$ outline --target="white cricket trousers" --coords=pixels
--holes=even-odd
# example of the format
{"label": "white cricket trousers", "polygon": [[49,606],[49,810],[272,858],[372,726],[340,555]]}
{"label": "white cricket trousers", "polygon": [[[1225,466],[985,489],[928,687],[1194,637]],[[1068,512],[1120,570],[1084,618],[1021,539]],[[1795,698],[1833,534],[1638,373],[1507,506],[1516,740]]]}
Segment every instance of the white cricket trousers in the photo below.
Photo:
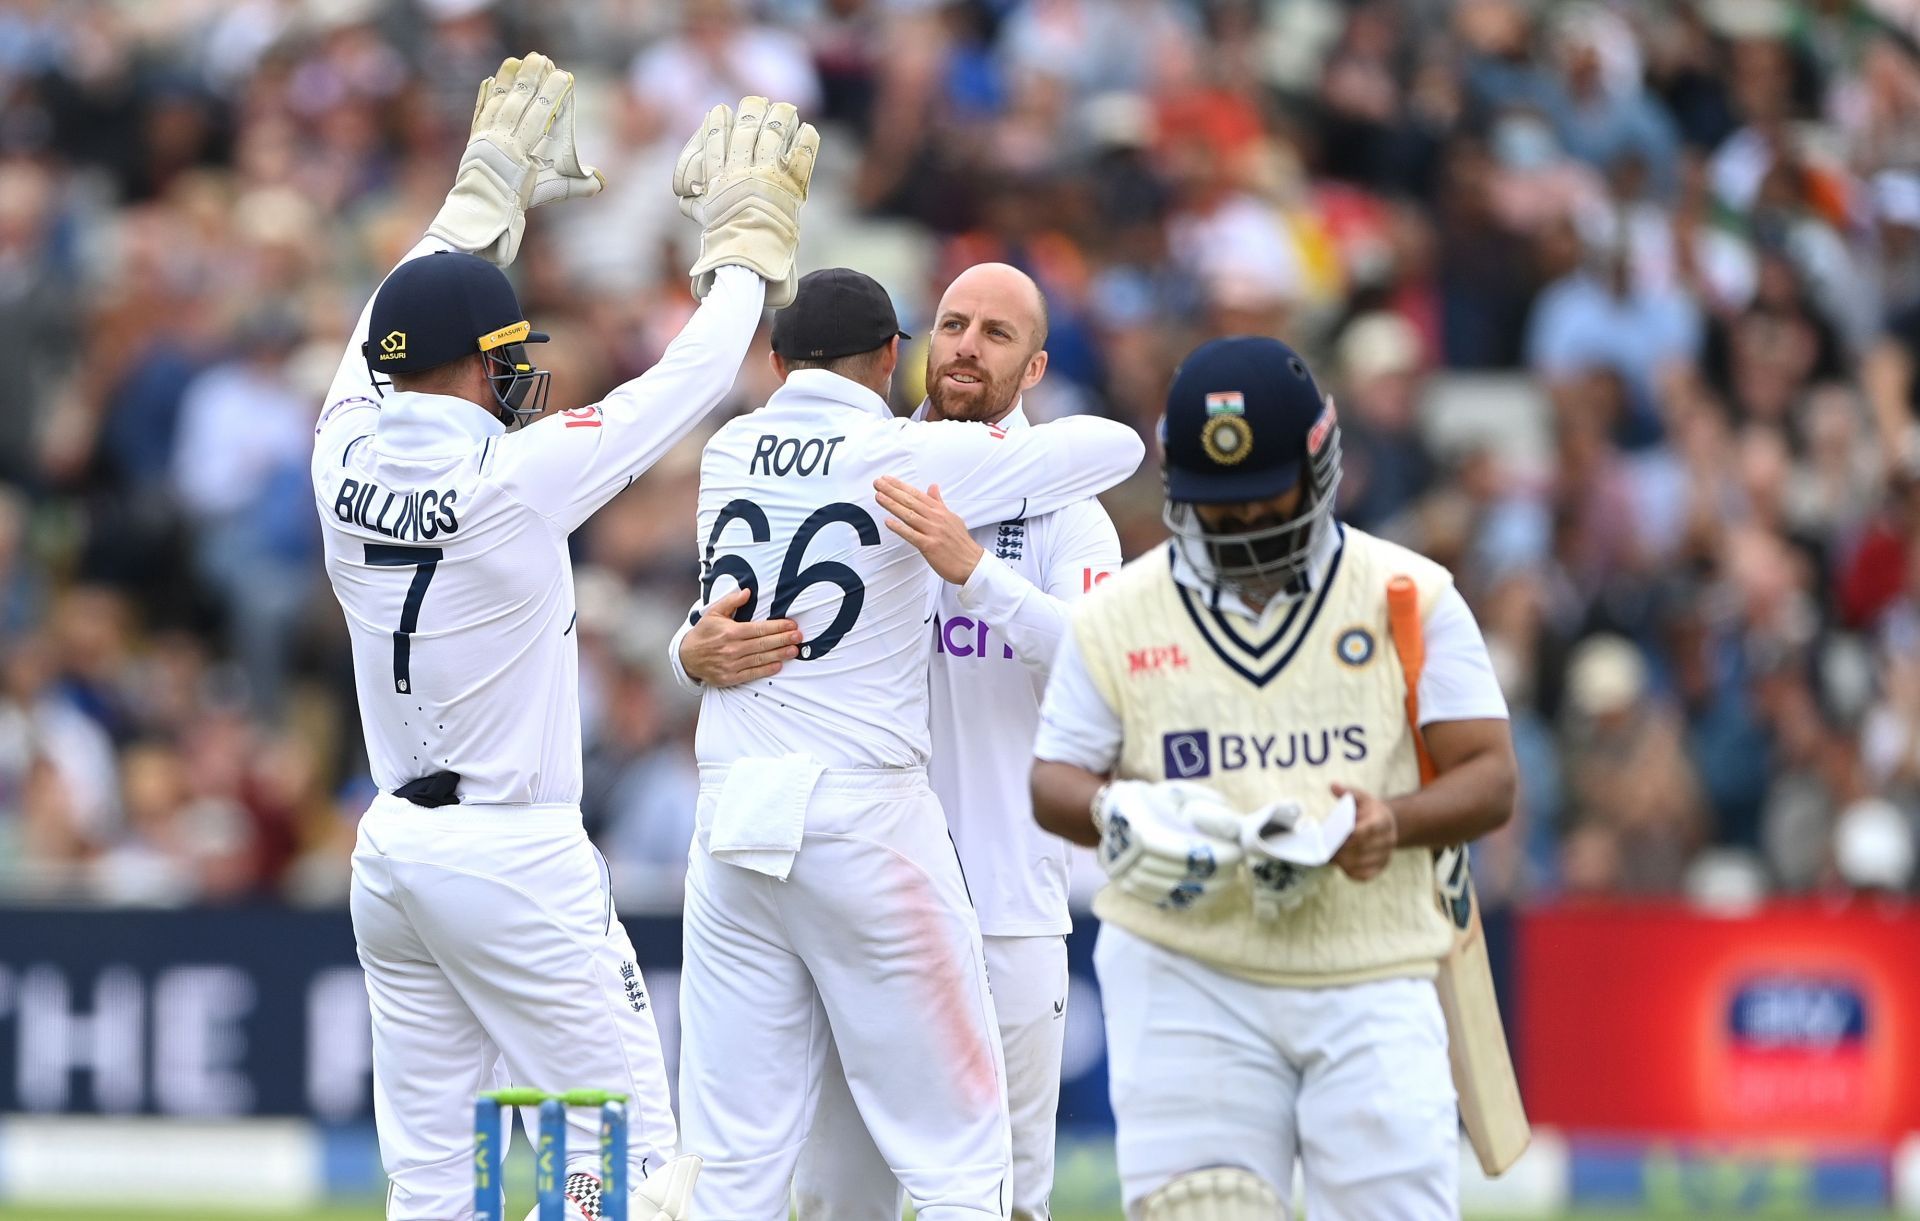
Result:
{"label": "white cricket trousers", "polygon": [[802,846],[785,881],[710,858],[706,850],[725,767],[705,766],[688,877],[681,987],[681,1102],[686,1150],[706,1158],[690,1212],[702,1221],[786,1221],[795,1166],[811,1126],[831,1045],[837,1044],[849,1091],[888,1168],[909,1193],[923,1221],[972,1221],[1008,1217],[1009,1134],[1002,1063],[975,916],[940,806],[921,769],[825,771],[812,792]]}
{"label": "white cricket trousers", "polygon": [[[508,1084],[550,1090],[590,1088],[628,1092],[630,1181],[636,1182],[675,1153],[676,1131],[654,1017],[627,934],[614,913],[604,864],[584,833],[577,806],[454,805],[429,810],[383,793],[363,816],[352,861],[351,914],[371,1007],[375,1118],[389,1188],[388,1221],[461,1221],[473,1215],[473,1111],[478,1091]],[[597,1112],[575,1108],[567,1124],[568,1170],[598,1173]],[[522,1117],[533,1132],[537,1118],[529,1109]]]}
{"label": "white cricket trousers", "polygon": [[1360,1221],[1450,1221],[1458,1217],[1458,1124],[1444,1021],[1431,979],[1403,978],[1328,988],[1281,988],[1238,979],[1109,924],[1101,926],[1095,957],[1107,1029],[1111,1098],[1117,1121],[1117,1157],[1129,1216],[1138,1218],[1140,1200],[1177,1176],[1215,1165],[1252,1170],[1290,1201],[1296,1156],[1301,1164],[1307,1217]]}
{"label": "white cricket trousers", "polygon": [[[1054,1178],[1056,1129],[1069,974],[1066,944],[1063,936],[985,936],[983,945],[1005,1065],[1012,1138],[1011,1214],[1014,1221],[1046,1221],[1050,1216],[1049,1201]],[[900,1221],[903,1203],[902,1190],[860,1118],[834,1046],[830,1050],[814,1122],[796,1172],[795,1197],[798,1221]]]}

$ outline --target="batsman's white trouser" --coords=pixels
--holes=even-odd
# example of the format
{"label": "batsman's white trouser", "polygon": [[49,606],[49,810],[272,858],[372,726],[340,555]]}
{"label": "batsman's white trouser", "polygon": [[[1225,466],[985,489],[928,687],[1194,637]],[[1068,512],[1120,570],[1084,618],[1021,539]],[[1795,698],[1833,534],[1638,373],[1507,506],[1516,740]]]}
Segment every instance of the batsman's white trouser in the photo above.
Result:
{"label": "batsman's white trouser", "polygon": [[[1056,1126],[1069,974],[1065,938],[1058,936],[982,937],[1006,1071],[1013,1153],[1011,1193],[1013,1221],[1047,1221],[1054,1173]],[[904,1194],[858,1115],[835,1049],[831,1048],[824,1072],[817,1111],[794,1179],[798,1221],[899,1221]]]}
{"label": "batsman's white trouser", "polygon": [[[351,914],[371,1007],[375,1118],[389,1187],[388,1221],[457,1221],[473,1214],[473,1105],[480,1090],[510,1084],[544,1089],[597,1088],[629,1092],[629,1170],[635,1183],[675,1153],[676,1132],[654,1016],[626,933],[614,912],[603,862],[583,832],[577,807],[454,805],[431,810],[382,794],[362,818],[352,862]],[[574,1108],[568,1126],[569,1170],[597,1173],[597,1112]]]}
{"label": "batsman's white trouser", "polygon": [[1180,1175],[1209,1166],[1237,1166],[1252,1171],[1290,1200],[1296,1155],[1302,1166],[1307,1217],[1363,1221],[1429,1221],[1458,1218],[1458,1125],[1443,1016],[1431,980],[1409,977],[1326,989],[1263,986],[1225,974],[1108,924],[1101,927],[1095,958],[1107,1028],[1111,1099],[1118,1124],[1117,1151],[1124,1198],[1133,1217],[1143,1197]]}
{"label": "batsman's white trouser", "polygon": [[681,990],[681,1099],[686,1149],[706,1158],[691,1210],[702,1221],[786,1221],[793,1173],[812,1121],[830,1048],[837,1045],[851,1097],[886,1164],[913,1200],[923,1221],[971,1221],[1006,1216],[1010,1151],[1001,1053],[985,977],[978,927],[940,807],[921,771],[826,771],[812,792],[803,843],[786,881],[712,859],[705,850],[725,768],[705,767],[687,886]]}

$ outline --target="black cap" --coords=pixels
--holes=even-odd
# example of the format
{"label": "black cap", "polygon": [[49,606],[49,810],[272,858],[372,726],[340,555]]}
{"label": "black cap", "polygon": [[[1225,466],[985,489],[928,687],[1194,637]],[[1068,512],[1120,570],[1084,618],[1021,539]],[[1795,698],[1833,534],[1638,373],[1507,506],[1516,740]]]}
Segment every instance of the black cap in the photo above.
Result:
{"label": "black cap", "polygon": [[827,268],[801,276],[793,302],[776,313],[771,338],[773,352],[788,360],[827,360],[878,349],[894,337],[911,338],[899,328],[896,313],[886,290],[873,278],[848,268]]}
{"label": "black cap", "polygon": [[443,251],[404,262],[389,275],[374,297],[364,355],[375,374],[418,372],[513,343],[548,341],[547,334],[531,331],[505,273],[490,262],[468,253]]}
{"label": "black cap", "polygon": [[1160,427],[1168,494],[1171,501],[1207,504],[1234,503],[1266,499],[1287,492],[1298,484],[1309,457],[1324,448],[1336,423],[1332,403],[1321,393],[1301,356],[1282,342],[1265,336],[1237,336],[1209,341],[1191,352],[1175,373]]}

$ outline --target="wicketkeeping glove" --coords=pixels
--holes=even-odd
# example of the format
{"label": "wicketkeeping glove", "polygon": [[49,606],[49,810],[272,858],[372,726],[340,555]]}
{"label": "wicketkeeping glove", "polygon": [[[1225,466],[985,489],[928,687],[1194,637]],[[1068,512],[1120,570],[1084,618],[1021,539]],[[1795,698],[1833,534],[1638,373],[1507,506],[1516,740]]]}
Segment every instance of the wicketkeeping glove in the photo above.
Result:
{"label": "wicketkeeping glove", "polygon": [[800,123],[795,106],[749,95],[741,100],[737,111],[724,105],[715,106],[681,151],[672,185],[683,213],[703,224],[700,255],[691,269],[695,297],[703,298],[712,286],[714,268],[729,264],[747,267],[767,280],[766,306],[778,308],[791,302],[797,287],[798,212],[805,201],[818,150],[819,137],[812,125]]}
{"label": "wicketkeeping glove", "polygon": [[1189,782],[1116,781],[1102,789],[1092,812],[1102,838],[1096,851],[1100,864],[1114,884],[1127,893],[1162,908],[1189,909],[1204,905],[1234,878],[1245,853],[1240,843],[1241,816],[1209,789]]}
{"label": "wicketkeeping glove", "polygon": [[[630,1209],[632,1221],[688,1221],[691,1196],[703,1162],[699,1155],[685,1154],[670,1160],[640,1183],[635,1190],[633,1202],[643,1206]],[[651,1205],[654,1211],[649,1213],[644,1205]]]}
{"label": "wicketkeeping glove", "polygon": [[604,187],[604,176],[580,163],[574,141],[574,78],[537,52],[523,59],[509,58],[479,89],[469,143],[458,167],[455,185],[427,232],[503,267],[514,261],[524,230],[526,209],[557,200],[590,196]]}

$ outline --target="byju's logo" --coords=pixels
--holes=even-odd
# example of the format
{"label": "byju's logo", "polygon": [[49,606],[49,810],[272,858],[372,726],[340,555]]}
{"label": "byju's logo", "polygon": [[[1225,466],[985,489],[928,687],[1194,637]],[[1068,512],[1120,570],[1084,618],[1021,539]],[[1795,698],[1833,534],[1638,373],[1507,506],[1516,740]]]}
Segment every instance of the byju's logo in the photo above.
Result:
{"label": "byju's logo", "polygon": [[1189,779],[1210,775],[1211,769],[1210,734],[1205,730],[1170,733],[1163,735],[1163,767],[1167,779]]}

